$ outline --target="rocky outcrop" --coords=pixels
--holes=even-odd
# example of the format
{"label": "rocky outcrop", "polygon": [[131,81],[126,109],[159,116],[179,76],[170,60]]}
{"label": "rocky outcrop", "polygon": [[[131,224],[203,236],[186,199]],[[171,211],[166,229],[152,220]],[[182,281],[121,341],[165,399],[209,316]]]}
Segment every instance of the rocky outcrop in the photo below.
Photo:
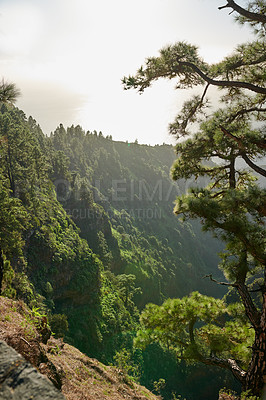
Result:
{"label": "rocky outcrop", "polygon": [[0,398],[3,400],[27,400],[31,399],[38,400],[63,400],[65,398],[44,375],[40,374],[36,369],[11,347],[7,345],[4,341],[0,341]]}

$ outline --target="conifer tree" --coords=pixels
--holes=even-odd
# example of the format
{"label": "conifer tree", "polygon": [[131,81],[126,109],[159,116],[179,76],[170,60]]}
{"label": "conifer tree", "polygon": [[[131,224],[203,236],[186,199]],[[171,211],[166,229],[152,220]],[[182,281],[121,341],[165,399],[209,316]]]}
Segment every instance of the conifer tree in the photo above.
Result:
{"label": "conifer tree", "polygon": [[14,104],[19,96],[21,95],[20,91],[16,86],[14,83],[10,83],[2,79],[2,80],[0,84],[0,102]]}
{"label": "conifer tree", "polygon": [[[266,172],[259,160],[265,155],[265,99],[266,95],[265,78],[266,50],[265,36],[266,12],[265,2],[260,0],[248,1],[245,9],[232,0],[228,0],[220,10],[229,8],[236,16],[237,22],[249,24],[254,31],[255,38],[253,42],[239,45],[232,54],[217,64],[208,64],[199,56],[197,47],[183,42],[163,48],[158,57],[150,57],[135,75],[123,78],[124,89],[136,88],[141,93],[159,78],[177,79],[177,89],[199,87],[202,92],[185,102],[174,122],[170,124],[169,130],[177,139],[177,159],[172,168],[172,179],[206,176],[209,182],[207,187],[196,187],[177,199],[175,213],[191,218],[200,218],[204,230],[212,231],[214,235],[224,240],[226,244],[221,263],[227,282],[215,282],[227,286],[237,292],[245,313],[246,320],[242,318],[240,312],[233,312],[217,301],[194,294],[182,300],[170,300],[162,306],[148,306],[141,316],[145,330],[139,334],[139,342],[145,343],[147,332],[152,332],[151,337],[164,345],[172,346],[180,358],[193,358],[203,363],[229,369],[242,384],[243,389],[248,390],[255,395],[260,395],[265,382],[266,372],[266,273],[265,236],[266,192],[255,180],[266,176]],[[221,107],[213,111],[208,95],[208,90],[211,86],[220,88]],[[224,323],[222,314],[231,315],[231,322]],[[198,320],[205,324],[196,329]]]}

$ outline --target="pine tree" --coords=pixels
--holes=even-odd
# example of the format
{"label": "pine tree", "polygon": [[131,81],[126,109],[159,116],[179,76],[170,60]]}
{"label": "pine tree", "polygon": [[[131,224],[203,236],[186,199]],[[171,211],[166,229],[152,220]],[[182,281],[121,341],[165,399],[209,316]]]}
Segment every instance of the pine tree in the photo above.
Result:
{"label": "pine tree", "polygon": [[[197,47],[183,42],[161,49],[159,57],[148,58],[144,67],[140,68],[135,76],[124,77],[123,81],[125,89],[136,88],[141,92],[150,86],[152,82],[160,78],[178,79],[177,88],[201,87],[202,92],[184,103],[174,122],[169,126],[169,130],[177,139],[176,153],[178,157],[172,168],[173,179],[196,177],[207,177],[209,184],[205,187],[199,186],[191,189],[187,194],[178,198],[175,208],[176,214],[183,214],[184,218],[200,218],[204,230],[208,230],[225,241],[227,247],[222,255],[221,267],[227,279],[227,282],[217,282],[237,291],[247,319],[242,325],[237,314],[232,314],[231,331],[221,321],[222,314],[231,314],[224,304],[218,313],[219,301],[194,296],[166,303],[160,308],[149,306],[143,314],[142,319],[146,331],[153,332],[153,338],[178,350],[178,357],[193,358],[203,363],[229,369],[241,382],[244,390],[249,390],[255,395],[260,395],[264,385],[266,373],[266,351],[265,347],[266,329],[266,269],[265,240],[266,190],[256,183],[257,177],[266,177],[266,170],[258,162],[265,154],[265,127],[263,123],[265,116],[265,74],[266,50],[265,35],[266,11],[265,2],[257,0],[248,2],[246,9],[240,6],[232,0],[228,0],[226,4],[218,9],[230,8],[236,14],[238,22],[250,24],[256,37],[253,42],[239,45],[233,54],[216,64],[209,65],[199,56]],[[213,111],[207,97],[209,86],[216,86],[222,89],[221,101],[222,107]],[[253,345],[248,349],[249,344],[245,334],[248,324],[253,335]],[[206,353],[206,348],[202,345],[202,341],[209,344],[210,356]],[[196,329],[197,320],[206,323],[202,328]],[[209,315],[200,311],[209,306]],[[141,342],[146,337],[144,332],[138,337]],[[248,362],[244,359],[245,354],[249,356]],[[259,302],[255,295],[260,294]],[[241,347],[242,355],[237,350]]]}
{"label": "pine tree", "polygon": [[21,94],[19,89],[18,89],[14,83],[10,83],[2,79],[1,83],[0,84],[0,102],[13,104],[14,103],[15,103],[17,99],[20,95]]}

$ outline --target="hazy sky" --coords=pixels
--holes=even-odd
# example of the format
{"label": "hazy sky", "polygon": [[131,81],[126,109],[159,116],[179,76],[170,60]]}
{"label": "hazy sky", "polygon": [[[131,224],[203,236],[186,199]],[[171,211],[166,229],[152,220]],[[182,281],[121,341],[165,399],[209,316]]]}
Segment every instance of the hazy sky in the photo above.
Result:
{"label": "hazy sky", "polygon": [[[28,116],[32,115],[40,124],[45,134],[50,134],[61,122],[66,126],[79,123],[85,130],[101,130],[104,135],[111,134],[115,140],[125,140],[134,141],[137,137],[139,142],[152,144],[166,142],[170,140],[167,130],[168,123],[172,121],[188,92],[174,90],[174,82],[160,81],[141,96],[132,90],[124,91],[120,82],[124,75],[133,74],[144,61],[146,57],[157,55],[158,50],[165,45],[184,40],[200,47],[200,52],[206,61],[215,62],[231,52],[237,44],[247,40],[252,35],[249,30],[234,23],[228,9],[219,11],[217,7],[225,4],[226,0],[19,0],[0,0],[0,75],[9,81],[14,81],[23,93],[17,104]],[[246,4],[243,0],[239,4]]]}

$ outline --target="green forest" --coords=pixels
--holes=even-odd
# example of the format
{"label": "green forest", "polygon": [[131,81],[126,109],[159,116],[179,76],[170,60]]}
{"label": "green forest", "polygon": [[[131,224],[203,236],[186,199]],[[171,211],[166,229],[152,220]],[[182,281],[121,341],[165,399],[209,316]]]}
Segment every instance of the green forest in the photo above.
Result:
{"label": "green forest", "polygon": [[[15,85],[2,80],[0,91],[0,294],[11,299],[21,299],[31,308],[46,316],[53,334],[107,365],[115,365],[132,379],[166,399],[207,400],[217,398],[221,389],[235,391],[243,399],[259,399],[266,381],[265,208],[265,122],[265,10],[265,1],[249,1],[246,9],[229,0],[224,8],[236,11],[238,23],[251,25],[256,40],[238,46],[234,53],[219,63],[210,65],[202,60],[195,46],[182,42],[161,49],[158,57],[148,58],[134,76],[125,76],[122,81],[125,89],[147,90],[157,79],[176,79],[179,90],[200,87],[202,93],[186,101],[176,118],[169,126],[169,131],[176,139],[176,147],[166,144],[153,146],[113,140],[111,135],[94,130],[86,131],[79,125],[67,127],[61,124],[48,136],[43,133],[38,121],[15,106],[19,91]],[[220,107],[213,107],[207,97],[210,86],[219,86]]]}

